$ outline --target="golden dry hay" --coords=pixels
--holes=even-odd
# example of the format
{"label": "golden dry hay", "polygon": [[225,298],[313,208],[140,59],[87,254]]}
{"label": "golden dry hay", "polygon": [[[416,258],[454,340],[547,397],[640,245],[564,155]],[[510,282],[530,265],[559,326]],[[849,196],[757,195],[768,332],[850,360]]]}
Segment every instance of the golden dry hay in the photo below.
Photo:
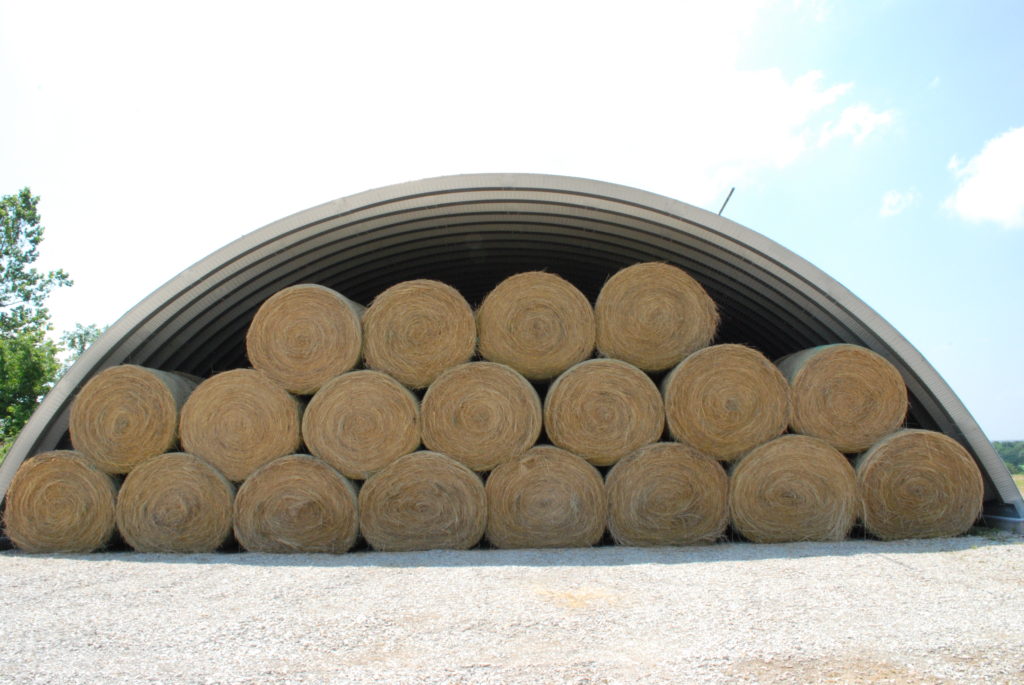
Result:
{"label": "golden dry hay", "polygon": [[610,465],[642,446],[659,440],[663,434],[665,417],[662,399],[653,381],[641,370],[624,361],[609,359],[593,359],[577,364],[558,377],[549,387],[544,404],[544,422],[548,437],[556,445],[583,457],[596,466]]}
{"label": "golden dry hay", "polygon": [[408,389],[386,374],[370,370],[360,370],[343,374],[325,383],[308,404],[302,418],[302,434],[307,447],[312,454],[322,459],[349,478],[363,480],[404,454],[412,453],[420,444],[420,415],[419,400]]}
{"label": "golden dry hay", "polygon": [[374,299],[363,318],[364,358],[368,367],[385,372],[411,388],[424,388],[447,368],[469,361],[476,349],[476,326],[472,310],[460,293],[450,286],[435,280],[419,279],[401,282],[385,290]]}
{"label": "golden dry hay", "polygon": [[253,552],[282,553],[342,553],[348,551],[356,541],[358,530],[357,495],[354,485],[340,473],[318,458],[302,454],[295,454],[279,458],[265,465],[248,477],[238,490],[234,505],[234,529],[237,540],[246,549]]}
{"label": "golden dry hay", "polygon": [[480,356],[488,360],[508,365],[531,380],[547,380],[553,378],[571,366],[590,357],[595,346],[595,321],[592,305],[575,286],[555,274],[534,271],[513,275],[500,283],[485,297],[476,314]]}
{"label": "golden dry hay", "polygon": [[779,370],[761,353],[744,345],[723,344],[705,348],[692,354],[677,365],[661,382],[669,431],[676,440],[687,443],[718,460],[732,461],[754,447],[782,434],[788,426],[790,414],[789,386]]}
{"label": "golden dry hay", "polygon": [[620,270],[604,284],[595,303],[596,329],[596,345],[601,354],[629,362],[646,371],[658,371],[670,368],[691,353],[710,344],[714,337],[720,320],[716,304],[700,284],[682,269],[665,263],[648,262],[636,264]]}
{"label": "golden dry hay", "polygon": [[192,553],[212,552],[222,545],[231,534],[234,487],[217,469],[195,455],[179,452],[151,457],[129,473],[122,485],[117,502],[117,526],[125,540],[131,547],[141,552]]}
{"label": "golden dry hay", "polygon": [[108,473],[117,474],[125,473],[146,458],[177,448],[179,415],[183,405],[198,383],[195,379],[181,374],[127,364],[107,368],[90,379],[78,393],[71,406],[69,428],[72,444],[76,450],[91,458],[97,466]]}
{"label": "golden dry hay", "polygon": [[423,444],[429,450],[440,452],[465,464],[475,471],[489,471],[497,465],[522,454],[536,442],[542,427],[542,411],[540,399],[532,385],[520,374],[508,366],[491,362],[471,362],[446,370],[429,387],[423,398],[421,423]]}
{"label": "golden dry hay", "polygon": [[603,480],[596,468],[581,458],[555,446],[537,445],[517,459],[500,465],[489,475],[486,485],[488,513],[487,520],[487,538],[495,546],[501,548],[586,547],[599,542],[604,532],[607,514],[607,497]]}
{"label": "golden dry hay", "polygon": [[984,485],[980,470],[965,448],[953,439],[941,433],[917,429],[905,429],[885,438],[858,458],[856,466],[863,505],[862,520],[867,531],[873,535],[884,540],[957,536],[966,533],[981,514],[984,494]]}
{"label": "golden dry hay", "polygon": [[721,464],[690,446],[682,443],[665,442],[645,446],[615,464],[606,476],[609,505],[608,529],[617,543],[632,546],[709,544],[722,537],[728,524],[728,477]]}
{"label": "golden dry hay", "polygon": [[31,553],[86,553],[102,548],[108,543],[115,530],[115,503],[118,489],[111,477],[96,467],[92,460],[78,452],[67,450],[57,450],[40,454],[25,461],[18,469],[7,492],[6,508],[4,513],[6,533],[17,548]]}
{"label": "golden dry hay", "polygon": [[856,474],[844,455],[820,439],[801,435],[784,435],[752,450],[735,464],[730,475],[729,504],[733,526],[739,533],[752,542],[837,541],[847,537],[856,520],[859,501]]}
{"label": "golden dry hay", "polygon": [[218,374],[206,380],[197,387],[182,409],[180,426],[181,440],[184,450],[207,460],[232,481],[241,482],[260,466],[278,457],[296,452],[301,444],[300,426],[301,406],[298,400],[260,371],[249,369],[235,369]]}
{"label": "golden dry hay", "polygon": [[793,408],[791,427],[793,431],[823,439],[844,453],[854,453],[863,451],[885,436],[897,430],[904,422],[908,406],[907,388],[898,370],[880,355],[864,347],[843,343],[816,347],[800,351],[775,362],[791,385]]}
{"label": "golden dry hay", "polygon": [[329,288],[315,284],[299,284],[282,289],[264,301],[257,311],[246,334],[247,356],[252,365],[292,393],[305,395],[314,394],[325,381],[355,367],[360,360],[362,344],[361,316],[364,308]]}
{"label": "golden dry hay", "polygon": [[467,549],[477,544],[483,535],[486,522],[487,508],[483,482],[479,476],[463,464],[437,452],[420,451],[401,457],[366,480],[359,493],[358,501],[361,532],[373,549],[384,551],[407,551],[437,549]]}

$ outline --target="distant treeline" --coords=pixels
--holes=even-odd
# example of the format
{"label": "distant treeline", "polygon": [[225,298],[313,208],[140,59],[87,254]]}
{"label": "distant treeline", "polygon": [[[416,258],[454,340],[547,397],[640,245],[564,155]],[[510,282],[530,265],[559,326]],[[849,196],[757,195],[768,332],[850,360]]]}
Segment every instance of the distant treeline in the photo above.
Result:
{"label": "distant treeline", "polygon": [[1011,473],[1024,473],[1024,441],[994,441],[993,445],[996,451],[1008,466]]}

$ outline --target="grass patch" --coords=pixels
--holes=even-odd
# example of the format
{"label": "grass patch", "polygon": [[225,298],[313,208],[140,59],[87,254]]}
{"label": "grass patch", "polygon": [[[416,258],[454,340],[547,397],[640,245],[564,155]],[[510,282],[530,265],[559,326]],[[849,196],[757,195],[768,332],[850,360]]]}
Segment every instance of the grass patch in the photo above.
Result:
{"label": "grass patch", "polygon": [[1013,479],[1019,490],[1024,494],[1024,474],[1013,474]]}

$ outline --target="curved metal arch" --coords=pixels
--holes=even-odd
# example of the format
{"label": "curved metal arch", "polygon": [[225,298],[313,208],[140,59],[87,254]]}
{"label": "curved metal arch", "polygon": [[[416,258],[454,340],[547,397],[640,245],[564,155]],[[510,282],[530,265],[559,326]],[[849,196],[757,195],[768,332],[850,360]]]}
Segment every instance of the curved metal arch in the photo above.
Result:
{"label": "curved metal arch", "polygon": [[44,399],[0,466],[0,493],[5,493],[16,468],[32,453],[68,446],[67,427],[70,404],[78,388],[105,367],[128,362],[205,376],[245,364],[244,333],[259,304],[276,290],[300,282],[319,282],[367,305],[383,289],[401,280],[425,277],[449,282],[475,304],[504,277],[523,270],[544,269],[564,275],[593,300],[607,276],[635,261],[660,260],[675,264],[697,277],[719,304],[723,322],[718,340],[749,343],[774,358],[807,346],[844,341],[867,346],[893,362],[907,381],[911,402],[909,424],[941,431],[963,443],[981,466],[986,482],[986,516],[997,525],[1024,528],[1024,503],[1006,468],[966,408],[928,362],[888,323],[839,283],[785,248],[730,220],[664,196],[595,180],[534,174],[474,174],[420,180],[364,192],[307,209],[245,235],[185,270],[130,310],[90,347]]}

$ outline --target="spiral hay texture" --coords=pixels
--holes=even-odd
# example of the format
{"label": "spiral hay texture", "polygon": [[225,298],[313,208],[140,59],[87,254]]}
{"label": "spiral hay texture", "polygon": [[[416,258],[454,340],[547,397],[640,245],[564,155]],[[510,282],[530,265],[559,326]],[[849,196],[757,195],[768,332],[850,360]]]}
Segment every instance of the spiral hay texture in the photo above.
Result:
{"label": "spiral hay texture", "polygon": [[480,354],[485,359],[510,366],[527,378],[533,380],[549,380],[574,365],[590,357],[595,346],[595,320],[592,305],[577,288],[559,276],[543,272],[525,272],[506,278],[486,296],[476,315]]}
{"label": "spiral hay texture", "polygon": [[437,549],[467,549],[479,543],[485,529],[487,508],[483,482],[478,475],[464,465],[444,455],[428,451],[418,451],[400,458],[369,478],[363,485],[358,496],[360,528],[364,537],[374,549],[382,551],[407,551]]}
{"label": "spiral hay texture", "polygon": [[248,551],[274,553],[342,553],[348,551],[356,541],[358,530],[357,495],[353,484],[341,474],[319,459],[308,455],[296,454],[276,459],[257,470],[239,487],[234,503],[234,532],[239,543]]}
{"label": "spiral hay texture", "polygon": [[902,425],[908,409],[907,389],[900,374],[894,366],[878,354],[866,348],[850,344],[835,344],[806,349],[775,362],[791,385],[793,406],[791,425],[793,431],[823,439],[844,453],[861,452]]}
{"label": "spiral hay texture", "polygon": [[370,370],[358,370],[341,375],[325,383],[308,404],[302,418],[302,435],[309,451],[349,478],[363,480],[401,456],[412,452],[420,446],[420,402],[408,389],[386,374]]}
{"label": "spiral hay texture", "polygon": [[733,467],[730,477],[729,504],[734,528],[744,537],[753,542],[766,543],[801,541],[838,541],[846,538],[855,522],[858,512],[857,478],[852,466],[841,453],[820,439],[799,435],[785,435],[758,447],[747,454]]}
{"label": "spiral hay texture", "polygon": [[140,552],[190,553],[212,552],[222,545],[231,534],[234,487],[217,469],[194,455],[178,452],[152,457],[138,466],[126,477],[117,500],[117,526],[125,540],[131,547]]}
{"label": "spiral hay texture", "polygon": [[777,368],[759,352],[743,345],[723,344],[706,348],[692,354],[676,366],[663,380],[662,388],[669,431],[676,440],[687,443],[718,460],[731,461],[754,447],[782,434],[788,426],[790,414],[789,385]]}
{"label": "spiral hay texture", "polygon": [[329,379],[353,368],[360,360],[362,344],[361,315],[364,309],[328,287],[312,284],[300,284],[280,290],[265,301],[258,309],[246,334],[246,351],[251,364],[292,393],[303,395],[313,394]]}
{"label": "spiral hay texture", "polygon": [[596,345],[602,355],[626,361],[646,371],[661,371],[672,367],[691,353],[710,344],[720,323],[716,304],[699,283],[683,270],[669,264],[649,262],[632,265],[620,270],[609,279],[602,288],[595,303],[596,331]]}
{"label": "spiral hay texture", "polygon": [[75,398],[70,411],[69,428],[72,444],[76,450],[89,457],[101,469],[110,474],[124,474],[146,458],[172,450],[177,446],[179,417],[182,406],[196,386],[196,381],[183,375],[134,365],[120,365],[105,369],[88,381]]}
{"label": "spiral hay texture", "polygon": [[249,369],[236,369],[218,374],[202,382],[194,391],[182,409],[180,429],[182,445],[185,451],[199,456],[208,461],[232,481],[241,482],[260,466],[278,457],[296,452],[300,445],[301,408],[298,400],[260,371]]}
{"label": "spiral hay texture", "polygon": [[464,298],[452,287],[434,280],[419,279],[398,283],[377,296],[363,316],[364,356],[367,367],[385,372],[410,388],[424,388],[447,368],[469,361],[476,349],[476,325],[472,310]]}
{"label": "spiral hay texture", "polygon": [[888,436],[858,458],[856,469],[863,505],[862,518],[866,531],[884,540],[957,536],[966,533],[981,514],[984,492],[983,480],[979,469],[965,449],[950,437],[933,431],[907,429]]}
{"label": "spiral hay texture", "polygon": [[581,458],[554,446],[542,445],[533,448],[516,460],[499,465],[489,476],[486,485],[488,513],[487,518],[487,538],[495,546],[501,548],[585,547],[597,544],[603,535],[607,514],[607,497],[603,481],[597,469]]}
{"label": "spiral hay texture", "polygon": [[605,478],[609,503],[608,529],[616,543],[633,546],[678,545],[713,543],[724,535],[729,519],[727,502],[729,480],[722,465],[688,445],[680,443],[657,443],[643,447],[615,464]]}
{"label": "spiral hay texture", "polygon": [[30,553],[86,553],[102,548],[110,541],[115,529],[115,507],[117,488],[111,477],[96,467],[92,460],[75,451],[56,450],[38,455],[24,462],[17,471],[7,493],[6,509],[4,513],[6,533],[17,548]]}
{"label": "spiral hay texture", "polygon": [[489,471],[497,465],[522,454],[537,441],[543,422],[541,402],[533,386],[521,375],[508,366],[489,362],[470,362],[444,371],[429,387],[422,401],[422,437],[424,445],[428,450],[439,452],[458,460],[476,471]]}
{"label": "spiral hay texture", "polygon": [[596,466],[610,465],[642,446],[660,440],[664,429],[665,417],[662,399],[653,381],[641,370],[623,361],[610,359],[593,359],[577,364],[558,377],[549,387],[544,404],[544,422],[548,436],[555,445],[583,457]]}

